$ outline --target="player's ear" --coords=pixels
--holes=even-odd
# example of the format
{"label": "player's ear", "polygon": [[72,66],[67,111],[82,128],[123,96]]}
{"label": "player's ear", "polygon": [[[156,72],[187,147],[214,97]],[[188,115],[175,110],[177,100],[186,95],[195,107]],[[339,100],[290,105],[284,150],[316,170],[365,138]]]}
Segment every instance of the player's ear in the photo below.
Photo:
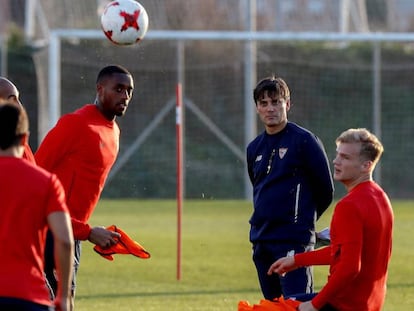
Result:
{"label": "player's ear", "polygon": [[99,95],[103,87],[101,83],[97,83],[96,86],[96,91]]}
{"label": "player's ear", "polygon": [[368,172],[372,170],[374,162],[373,164],[373,161],[367,160],[362,163],[362,168],[366,171]]}
{"label": "player's ear", "polygon": [[284,100],[286,100],[286,110],[289,111],[291,106],[290,98],[288,97]]}

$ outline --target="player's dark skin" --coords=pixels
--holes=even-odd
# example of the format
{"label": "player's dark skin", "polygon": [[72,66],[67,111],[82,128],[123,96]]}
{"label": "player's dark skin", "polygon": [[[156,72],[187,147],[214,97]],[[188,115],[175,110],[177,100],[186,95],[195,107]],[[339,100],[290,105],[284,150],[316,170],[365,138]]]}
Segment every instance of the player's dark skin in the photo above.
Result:
{"label": "player's dark skin", "polygon": [[111,121],[115,119],[117,115],[118,116],[123,116],[126,111],[133,94],[134,84],[132,77],[130,75],[121,73],[115,73],[110,76],[104,78],[100,80],[97,84],[97,95],[95,103],[100,111],[105,117],[107,119]]}

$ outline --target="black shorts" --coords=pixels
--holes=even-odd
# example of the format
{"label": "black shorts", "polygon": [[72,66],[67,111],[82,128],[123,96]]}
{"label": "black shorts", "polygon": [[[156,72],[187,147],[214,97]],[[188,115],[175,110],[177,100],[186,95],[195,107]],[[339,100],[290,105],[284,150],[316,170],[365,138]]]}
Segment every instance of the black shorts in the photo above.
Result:
{"label": "black shorts", "polygon": [[337,311],[339,310],[335,308],[328,304],[326,305],[325,305],[318,311]]}
{"label": "black shorts", "polygon": [[15,311],[53,311],[55,307],[44,305],[38,304],[30,301],[16,298],[6,297],[0,297],[0,310]]}

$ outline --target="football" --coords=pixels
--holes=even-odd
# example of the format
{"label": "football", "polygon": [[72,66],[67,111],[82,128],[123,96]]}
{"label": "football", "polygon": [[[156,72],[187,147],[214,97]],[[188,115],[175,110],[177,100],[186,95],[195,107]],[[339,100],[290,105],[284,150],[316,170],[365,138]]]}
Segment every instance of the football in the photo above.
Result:
{"label": "football", "polygon": [[143,39],[148,29],[148,21],[149,21],[147,13],[145,9],[139,2],[132,0],[119,0],[110,2],[106,5],[101,16],[101,26],[104,33],[109,40],[115,44],[120,45],[131,45],[137,43]]}

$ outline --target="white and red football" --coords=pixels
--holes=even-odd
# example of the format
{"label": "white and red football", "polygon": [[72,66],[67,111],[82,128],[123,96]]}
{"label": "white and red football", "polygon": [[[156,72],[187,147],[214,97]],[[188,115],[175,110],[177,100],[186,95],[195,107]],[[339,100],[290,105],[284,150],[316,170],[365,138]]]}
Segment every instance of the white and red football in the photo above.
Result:
{"label": "white and red football", "polygon": [[148,15],[144,7],[139,2],[132,0],[118,0],[110,2],[106,5],[101,16],[101,26],[106,37],[112,42],[118,45],[131,45],[137,43],[143,39],[148,29],[148,21],[149,23]]}

